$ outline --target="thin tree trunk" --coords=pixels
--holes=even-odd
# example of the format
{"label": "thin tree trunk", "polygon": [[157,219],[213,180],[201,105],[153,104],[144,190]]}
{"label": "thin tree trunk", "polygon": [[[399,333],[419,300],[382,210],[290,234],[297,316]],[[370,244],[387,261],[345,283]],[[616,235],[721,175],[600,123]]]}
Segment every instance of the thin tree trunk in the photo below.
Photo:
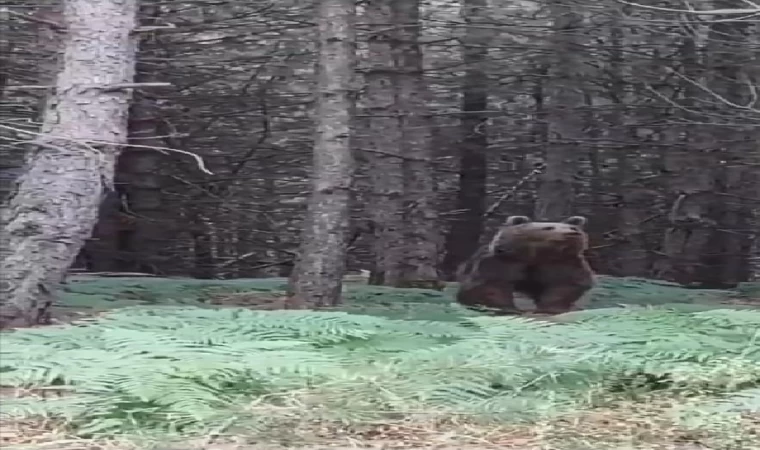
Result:
{"label": "thin tree trunk", "polygon": [[[278,199],[276,180],[271,174],[265,174],[262,169],[259,182],[262,193],[260,198],[265,199],[258,207],[260,211],[257,217],[255,229],[251,230],[247,227],[239,232],[241,236],[241,253],[246,253],[255,250],[261,253],[261,259],[268,262],[274,262],[282,259],[282,254],[276,250],[282,248],[282,241],[276,221],[276,212],[277,204],[274,199]],[[274,277],[281,276],[282,265],[273,265],[252,271],[249,263],[242,263],[241,268],[241,274],[246,277]],[[258,261],[255,265],[261,265]]]}
{"label": "thin tree trunk", "polygon": [[549,71],[550,77],[550,103],[547,114],[550,124],[550,139],[546,149],[546,167],[538,191],[535,216],[540,220],[555,220],[573,213],[573,206],[575,198],[573,176],[576,169],[576,161],[582,150],[579,144],[585,137],[583,130],[585,123],[576,109],[584,104],[582,73],[584,69],[578,54],[583,36],[583,17],[575,11],[573,6],[557,0],[551,3],[554,20],[551,42],[553,54],[552,64]]}
{"label": "thin tree trunk", "polygon": [[367,6],[366,15],[373,28],[368,44],[369,50],[368,69],[366,75],[366,109],[368,113],[368,158],[372,192],[369,208],[374,227],[373,253],[375,260],[371,283],[398,286],[402,276],[402,265],[405,259],[403,242],[404,220],[403,200],[404,190],[403,157],[400,146],[402,138],[396,102],[397,70],[393,59],[395,31],[387,25],[392,22],[392,0],[372,1]]}
{"label": "thin tree trunk", "polygon": [[[635,146],[619,148],[616,154],[617,164],[612,183],[613,189],[612,193],[619,196],[620,206],[615,217],[611,217],[617,224],[617,242],[611,252],[613,256],[610,263],[609,274],[624,276],[647,276],[651,263],[643,225],[651,213],[650,209],[656,198],[656,192],[638,185],[640,174],[636,167]],[[632,63],[626,61],[625,50],[629,44],[623,24],[622,13],[615,10],[610,31],[611,40],[609,70],[611,78],[610,95],[616,106],[608,115],[608,123],[612,125],[609,135],[613,143],[636,139],[636,133],[631,124],[634,123],[630,105],[635,102],[631,86],[628,80],[634,79]]]}
{"label": "thin tree trunk", "polygon": [[217,277],[218,243],[217,232],[215,229],[213,221],[199,212],[194,215],[192,222],[194,231],[192,232],[194,248],[193,266],[192,277],[199,279],[214,279]]}
{"label": "thin tree trunk", "polygon": [[[748,277],[747,281],[752,282],[756,282],[760,281],[760,234],[756,231],[751,237],[752,242],[750,248],[748,262]],[[749,222],[755,231],[756,230],[760,229],[760,214],[758,211],[754,211]]]}
{"label": "thin tree trunk", "polygon": [[435,189],[431,119],[428,105],[429,98],[423,72],[423,57],[419,42],[420,28],[419,0],[394,0],[394,22],[399,28],[397,35],[398,40],[397,55],[398,79],[397,104],[401,114],[403,154],[407,158],[404,163],[406,222],[405,234],[406,256],[403,279],[397,286],[406,287],[437,288],[439,284],[437,265],[439,252],[438,215],[435,205]]}
{"label": "thin tree trunk", "polygon": [[486,129],[488,100],[488,78],[483,65],[487,59],[491,30],[479,24],[488,12],[487,0],[464,0],[463,11],[465,22],[469,24],[465,31],[463,54],[465,73],[462,89],[462,142],[460,146],[459,181],[456,205],[457,215],[453,216],[451,228],[446,240],[446,255],[443,261],[443,269],[447,275],[453,275],[459,265],[467,259],[477,249],[484,227],[486,205],[487,157],[488,138]]}
{"label": "thin tree trunk", "polygon": [[355,105],[355,2],[351,0],[320,0],[318,8],[318,31],[319,35],[318,76],[315,117],[316,121],[316,134],[314,146],[313,178],[312,191],[305,220],[298,260],[291,275],[289,289],[293,302],[317,307],[337,305],[341,302],[342,279],[345,269],[345,260],[348,241],[351,192],[354,170],[354,161],[351,145],[351,126]]}
{"label": "thin tree trunk", "polygon": [[64,10],[64,24],[68,30],[65,39],[65,64],[58,76],[56,84],[56,101],[50,104],[45,114],[41,134],[37,137],[28,173],[23,176],[17,192],[3,212],[3,221],[9,250],[0,263],[3,280],[0,286],[0,326],[35,324],[46,319],[47,311],[53,300],[53,294],[97,222],[99,208],[104,192],[112,187],[115,161],[121,146],[126,143],[128,110],[131,99],[131,89],[119,86],[134,81],[135,59],[135,45],[132,34],[136,24],[137,2],[133,0],[109,1],[67,0]]}
{"label": "thin tree trunk", "polygon": [[[715,158],[708,152],[715,143],[709,132],[683,127],[671,127],[667,134],[669,145],[664,158],[665,169],[671,177],[666,183],[666,188],[672,192],[673,202],[670,208],[669,227],[664,234],[661,251],[666,257],[656,262],[654,268],[655,277],[686,284],[694,284],[701,265],[702,254],[710,240],[711,230],[715,223],[708,217],[716,182],[710,168],[714,168]],[[696,42],[692,37],[684,40],[681,49],[681,59],[685,75],[692,80],[700,80],[700,59]],[[700,120],[699,115],[688,112],[694,110],[698,104],[696,100],[704,94],[689,82],[683,81],[683,97],[680,102],[687,110],[676,110],[674,114],[692,120]]]}
{"label": "thin tree trunk", "polygon": [[[720,141],[735,141],[729,148],[717,145],[710,150],[717,164],[712,165],[711,170],[714,176],[714,199],[707,213],[716,225],[710,229],[711,234],[697,277],[705,288],[731,288],[749,277],[749,261],[751,245],[750,218],[752,214],[752,203],[744,199],[748,192],[759,192],[757,183],[752,180],[757,178],[757,152],[758,132],[756,126],[742,126],[741,122],[733,126],[713,130],[710,134]],[[750,80],[756,70],[758,53],[751,39],[753,34],[748,21],[727,22],[717,21],[710,25],[707,56],[708,78],[706,82],[710,91],[737,105],[752,104],[755,93],[747,86],[746,80]],[[739,0],[718,0],[715,7],[730,8],[742,7]],[[708,106],[717,116],[724,105],[719,104],[715,106]]]}

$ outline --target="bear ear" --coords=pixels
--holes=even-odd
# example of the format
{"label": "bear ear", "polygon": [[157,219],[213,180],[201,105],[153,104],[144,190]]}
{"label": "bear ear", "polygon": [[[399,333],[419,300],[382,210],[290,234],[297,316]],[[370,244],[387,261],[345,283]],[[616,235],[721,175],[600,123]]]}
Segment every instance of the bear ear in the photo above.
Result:
{"label": "bear ear", "polygon": [[573,225],[580,227],[584,227],[587,223],[587,218],[582,216],[573,216],[564,220],[563,222],[568,224]]}
{"label": "bear ear", "polygon": [[505,223],[506,226],[510,226],[524,224],[529,223],[532,221],[529,217],[525,216],[512,216],[508,217]]}

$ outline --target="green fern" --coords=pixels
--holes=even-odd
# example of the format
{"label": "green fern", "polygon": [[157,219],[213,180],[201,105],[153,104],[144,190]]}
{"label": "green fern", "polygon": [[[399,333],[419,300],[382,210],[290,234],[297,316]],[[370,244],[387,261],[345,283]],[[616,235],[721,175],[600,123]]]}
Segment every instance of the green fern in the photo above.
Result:
{"label": "green fern", "polygon": [[725,395],[749,391],[760,379],[760,311],[722,311],[682,312],[664,308],[620,308],[572,313],[565,324],[518,317],[462,316],[462,322],[397,320],[339,312],[285,311],[259,312],[240,309],[209,309],[185,307],[126,308],[82,326],[23,330],[3,335],[0,350],[0,385],[38,387],[57,385],[69,388],[73,395],[42,402],[26,398],[3,401],[0,411],[5,416],[45,415],[66,417],[82,435],[151,430],[201,432],[232,424],[257,429],[294,419],[359,421],[414,414],[464,415],[475,421],[533,420],[583,407],[602,397],[628,395],[630,390],[653,389],[652,378],[673,389]]}

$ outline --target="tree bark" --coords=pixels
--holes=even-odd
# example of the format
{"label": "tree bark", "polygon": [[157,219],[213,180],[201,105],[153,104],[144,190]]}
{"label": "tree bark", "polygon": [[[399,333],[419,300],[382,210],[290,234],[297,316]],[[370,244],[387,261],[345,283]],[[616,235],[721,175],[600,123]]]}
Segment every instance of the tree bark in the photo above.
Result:
{"label": "tree bark", "polygon": [[[715,167],[716,160],[710,152],[715,143],[710,130],[702,130],[691,128],[674,126],[665,133],[669,144],[663,159],[665,170],[671,176],[666,181],[666,187],[673,193],[669,216],[669,226],[664,235],[662,242],[662,253],[666,256],[654,264],[654,277],[685,284],[694,284],[701,265],[702,254],[706,249],[711,237],[711,231],[715,224],[709,216],[710,205],[714,198],[715,180],[711,168]],[[700,80],[700,55],[694,38],[685,38],[680,49],[683,73],[691,80]],[[683,81],[683,98],[679,103],[688,109],[674,111],[674,116],[688,120],[700,120],[699,114],[690,112],[698,108],[698,99],[703,96],[703,92],[691,83]]]}
{"label": "tree bark", "polygon": [[397,73],[394,58],[395,31],[387,25],[392,22],[392,0],[371,1],[366,8],[367,19],[372,26],[372,33],[368,41],[369,58],[366,76],[366,108],[368,115],[368,159],[372,193],[369,208],[374,227],[373,255],[375,260],[371,283],[394,286],[399,284],[403,273],[403,264],[405,259],[403,242],[404,218],[403,198],[404,192],[403,156],[401,146],[402,138],[396,101]]}
{"label": "tree bark", "polygon": [[22,177],[17,191],[3,211],[4,239],[6,247],[0,266],[3,279],[0,285],[0,327],[35,324],[45,320],[56,289],[96,224],[100,204],[105,192],[112,187],[115,160],[127,139],[128,110],[132,95],[131,89],[122,86],[134,81],[135,59],[135,45],[132,34],[136,23],[137,0],[107,1],[67,0],[64,8],[63,23],[67,31],[64,40],[64,65],[57,77],[54,101],[50,102],[45,113],[41,132],[35,139],[28,172]]}
{"label": "tree bark", "polygon": [[[30,20],[20,20],[18,15],[26,11],[23,0],[3,1],[3,11],[0,11],[0,120],[11,116],[14,126],[24,129],[30,129],[32,124],[41,122],[46,102],[50,100],[49,89],[25,93],[5,89],[13,82],[24,84],[53,85],[58,70],[62,44],[61,39],[62,31],[54,25],[62,20],[61,5],[38,6]],[[28,148],[22,148],[13,144],[30,139],[22,132],[15,132],[8,129],[0,129],[0,205],[4,205],[10,198],[20,175],[24,172],[28,156]],[[28,43],[22,37],[27,31],[33,36]],[[46,22],[42,23],[33,20],[42,20]],[[34,103],[36,107],[28,107]]]}
{"label": "tree bark", "polygon": [[[612,183],[612,193],[618,197],[619,205],[616,216],[609,217],[618,224],[614,239],[616,243],[612,250],[608,270],[611,275],[647,277],[651,262],[644,227],[657,196],[654,190],[641,186],[641,172],[637,167],[634,146],[619,148],[615,154],[617,162]],[[609,74],[610,78],[609,95],[616,107],[606,115],[610,128],[609,135],[612,144],[637,139],[634,125],[636,111],[630,106],[636,103],[630,80],[635,79],[633,63],[626,61],[625,49],[630,45],[630,39],[623,24],[625,19],[620,11],[614,10],[610,26]]]}
{"label": "tree bark", "polygon": [[[170,210],[162,191],[162,186],[166,185],[163,164],[166,157],[154,149],[137,147],[127,147],[119,159],[117,179],[129,214],[133,219],[132,226],[123,228],[117,240],[117,251],[120,256],[122,270],[126,270],[153,273],[167,273],[165,262],[169,253],[167,246],[176,235],[176,229],[172,222],[176,212]],[[154,105],[152,100],[138,94],[130,113],[130,144],[159,147],[168,146],[158,136],[162,135],[158,121],[159,109]],[[157,81],[153,73],[138,73],[138,79],[146,82]],[[138,72],[141,67],[138,61]]]}
{"label": "tree bark", "polygon": [[402,143],[404,162],[405,196],[405,235],[406,255],[402,280],[397,286],[404,287],[437,288],[439,284],[438,269],[438,215],[435,204],[435,185],[433,159],[432,130],[429,108],[429,98],[423,72],[423,55],[419,44],[420,27],[419,0],[394,0],[394,22],[398,27],[397,65],[398,69],[398,88],[396,101],[401,115]]}
{"label": "tree bark", "polygon": [[[754,282],[760,281],[760,233],[755,232],[751,237],[752,241],[750,248],[748,262],[748,274],[747,281]],[[750,222],[756,230],[760,229],[760,213],[754,211]]]}
{"label": "tree bark", "polygon": [[482,22],[488,11],[487,0],[464,0],[463,5],[464,20],[467,24],[463,45],[463,60],[466,68],[462,88],[462,117],[461,122],[462,140],[459,150],[459,187],[457,193],[456,207],[457,213],[452,219],[452,225],[446,240],[446,253],[442,266],[447,276],[452,276],[456,271],[458,266],[473,254],[478,247],[481,236],[484,230],[486,205],[487,159],[488,138],[487,134],[488,80],[484,67],[488,54],[488,45],[492,31],[477,23]]}
{"label": "tree bark", "polygon": [[550,139],[546,149],[546,167],[538,191],[535,215],[537,220],[556,220],[573,213],[573,205],[575,198],[573,177],[577,166],[576,161],[582,150],[579,144],[585,137],[583,131],[585,122],[576,109],[584,104],[584,89],[582,60],[578,53],[582,46],[584,18],[575,11],[573,6],[557,0],[550,5],[554,18],[551,41],[553,57],[549,72],[550,80],[549,93],[550,99],[547,114],[550,125]]}
{"label": "tree bark", "polygon": [[[164,129],[161,111],[153,95],[136,92],[129,112],[129,144],[117,159],[116,182],[121,210],[101,211],[101,219],[85,249],[90,253],[103,255],[95,258],[96,271],[107,270],[150,273],[159,275],[168,274],[177,269],[177,262],[167,247],[175,242],[178,231],[173,220],[177,214],[164,199],[163,187],[167,185],[164,165],[168,158],[161,152],[148,147],[175,147],[170,131]],[[140,83],[160,82],[162,77],[161,65],[156,65],[154,59],[169,58],[161,48],[166,45],[160,31],[140,33],[136,66],[136,81]],[[139,13],[141,27],[160,26],[162,13],[156,4],[142,3]],[[109,269],[102,266],[112,265]]]}
{"label": "tree bark", "polygon": [[[710,149],[715,161],[711,168],[714,178],[714,196],[708,211],[709,216],[716,225],[710,229],[711,236],[704,252],[697,277],[700,281],[700,285],[709,288],[731,288],[749,277],[749,256],[752,243],[750,220],[752,213],[752,203],[746,199],[748,192],[760,192],[757,181],[758,153],[757,149],[758,135],[757,127],[744,125],[740,123],[711,131],[711,135],[716,136],[718,143]],[[745,81],[751,79],[756,71],[758,54],[753,37],[754,33],[748,21],[727,22],[717,21],[710,26],[706,64],[708,68],[706,84],[710,91],[737,105],[753,104],[754,94]],[[718,0],[715,6],[728,8],[740,6],[738,0]],[[710,105],[707,109],[717,115],[722,108]],[[730,148],[722,147],[719,142],[736,141]]]}
{"label": "tree bark", "polygon": [[342,279],[345,269],[345,260],[349,234],[350,203],[354,169],[354,159],[351,146],[351,125],[355,107],[355,2],[351,0],[320,0],[318,8],[318,37],[319,41],[317,90],[315,115],[316,129],[314,148],[312,191],[302,234],[298,260],[290,277],[289,290],[293,302],[317,307],[337,305],[341,302]]}

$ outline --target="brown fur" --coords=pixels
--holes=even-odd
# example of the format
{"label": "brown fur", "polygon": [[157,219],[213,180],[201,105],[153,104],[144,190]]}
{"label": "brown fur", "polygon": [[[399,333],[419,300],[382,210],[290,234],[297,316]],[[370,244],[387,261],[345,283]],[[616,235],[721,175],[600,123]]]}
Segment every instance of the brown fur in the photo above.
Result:
{"label": "brown fur", "polygon": [[499,309],[505,312],[517,312],[514,302],[514,291],[523,294],[536,301],[537,312],[560,313],[572,310],[579,299],[594,286],[594,275],[583,253],[588,247],[588,238],[583,229],[587,219],[579,216],[571,217],[562,222],[533,222],[526,216],[513,216],[508,218],[504,226],[499,229],[489,245],[481,249],[459,268],[458,278],[461,284],[457,296],[457,302],[471,307],[482,306]]}

